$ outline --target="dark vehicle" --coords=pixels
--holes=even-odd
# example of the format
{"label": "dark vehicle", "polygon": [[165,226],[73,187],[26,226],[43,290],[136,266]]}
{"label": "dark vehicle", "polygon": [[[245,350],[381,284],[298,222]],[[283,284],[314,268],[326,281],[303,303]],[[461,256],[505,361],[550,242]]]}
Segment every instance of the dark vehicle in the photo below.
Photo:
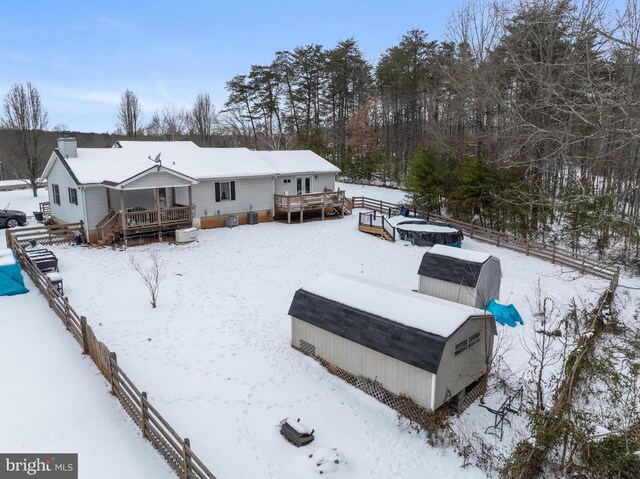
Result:
{"label": "dark vehicle", "polygon": [[12,210],[6,209],[9,205],[4,209],[0,209],[0,227],[12,228],[18,226],[24,226],[27,222],[27,218],[25,213],[21,211],[16,210]]}

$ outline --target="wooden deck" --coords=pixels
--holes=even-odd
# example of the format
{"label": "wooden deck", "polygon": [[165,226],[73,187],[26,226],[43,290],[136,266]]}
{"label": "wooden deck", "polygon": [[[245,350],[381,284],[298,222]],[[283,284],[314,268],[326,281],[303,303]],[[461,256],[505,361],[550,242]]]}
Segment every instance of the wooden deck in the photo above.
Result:
{"label": "wooden deck", "polygon": [[133,211],[124,212],[120,211],[111,211],[96,227],[98,244],[103,245],[111,244],[117,238],[124,238],[135,235],[147,233],[170,231],[181,228],[192,226],[192,211],[191,207],[185,206],[156,209],[153,210]]}
{"label": "wooden deck", "polygon": [[321,219],[325,220],[325,214],[329,211],[339,213],[341,218],[346,214],[351,214],[352,207],[350,202],[345,196],[345,191],[327,191],[329,192],[303,194],[297,195],[274,195],[274,199],[275,213],[287,213],[287,222],[291,224],[291,219],[292,213],[299,213],[299,222],[302,223],[304,219],[304,211],[321,211]]}

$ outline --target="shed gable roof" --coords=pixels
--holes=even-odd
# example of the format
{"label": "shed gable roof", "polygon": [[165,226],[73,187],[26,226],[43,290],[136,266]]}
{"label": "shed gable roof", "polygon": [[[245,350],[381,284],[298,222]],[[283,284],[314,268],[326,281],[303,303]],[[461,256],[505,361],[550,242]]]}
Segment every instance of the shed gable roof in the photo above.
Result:
{"label": "shed gable roof", "polygon": [[373,350],[432,373],[437,374],[447,339],[418,329],[409,327],[382,317],[356,309],[300,289],[295,294],[289,310],[289,315]]}
{"label": "shed gable roof", "polygon": [[424,254],[418,270],[418,275],[470,287],[476,287],[482,268],[482,266],[493,257],[489,256],[484,262],[479,262],[471,260],[463,259],[459,256],[443,255],[429,250]]}

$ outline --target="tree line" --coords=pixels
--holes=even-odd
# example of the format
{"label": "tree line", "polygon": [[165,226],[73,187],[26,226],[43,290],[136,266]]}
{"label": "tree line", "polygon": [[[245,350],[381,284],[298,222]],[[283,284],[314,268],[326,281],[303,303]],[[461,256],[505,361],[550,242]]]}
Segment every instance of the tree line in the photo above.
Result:
{"label": "tree line", "polygon": [[[311,149],[338,165],[347,180],[406,186],[416,206],[425,206],[492,227],[569,244],[575,251],[594,244],[599,253],[611,255],[613,243],[619,260],[638,257],[640,153],[640,14],[636,1],[629,0],[622,12],[611,13],[608,0],[471,0],[450,16],[444,40],[432,40],[424,30],[411,29],[373,63],[365,58],[355,38],[343,40],[330,49],[314,43],[275,53],[270,64],[253,66],[227,81],[228,98],[217,112],[207,93],[198,94],[191,108],[163,107],[144,122],[140,101],[132,91],[125,91],[117,110],[117,133],[129,139],[190,139],[202,146],[241,146],[264,149]],[[10,113],[20,107],[43,109],[32,86],[15,85],[5,98],[3,127],[15,131],[24,164],[34,164],[35,139],[26,145],[24,132],[47,128],[46,113],[14,117]]]}

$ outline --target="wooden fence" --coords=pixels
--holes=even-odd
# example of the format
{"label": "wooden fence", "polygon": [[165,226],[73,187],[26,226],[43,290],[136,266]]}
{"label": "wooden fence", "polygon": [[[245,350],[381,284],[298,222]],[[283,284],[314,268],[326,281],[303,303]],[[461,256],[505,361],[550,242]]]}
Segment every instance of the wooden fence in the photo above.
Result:
{"label": "wooden fence", "polygon": [[[413,209],[411,215],[431,220],[444,222],[460,228],[468,238],[491,244],[541,259],[546,261],[575,269],[583,273],[609,280],[614,291],[617,287],[619,276],[619,267],[608,265],[586,256],[577,254],[567,249],[517,236],[509,233],[505,233],[469,223],[453,219],[448,217]],[[380,212],[390,216],[400,214],[400,205],[362,196],[352,198],[353,208],[364,208]]]}
{"label": "wooden fence", "polygon": [[[46,299],[50,307],[62,321],[66,328],[81,346],[84,353],[90,356],[111,387],[111,391],[131,418],[140,428],[144,436],[156,448],[179,477],[185,479],[215,479],[215,477],[192,450],[188,439],[180,436],[149,401],[146,392],[140,390],[118,365],[116,353],[112,352],[105,344],[99,341],[85,317],[78,314],[71,306],[67,297],[62,295],[45,274],[40,271],[35,264],[27,255],[24,244],[34,238],[34,228],[23,228],[6,231],[7,247],[11,248],[22,267]],[[40,244],[56,244],[55,237],[44,231],[37,240]],[[69,225],[70,231],[74,231],[73,227],[79,225]]]}

